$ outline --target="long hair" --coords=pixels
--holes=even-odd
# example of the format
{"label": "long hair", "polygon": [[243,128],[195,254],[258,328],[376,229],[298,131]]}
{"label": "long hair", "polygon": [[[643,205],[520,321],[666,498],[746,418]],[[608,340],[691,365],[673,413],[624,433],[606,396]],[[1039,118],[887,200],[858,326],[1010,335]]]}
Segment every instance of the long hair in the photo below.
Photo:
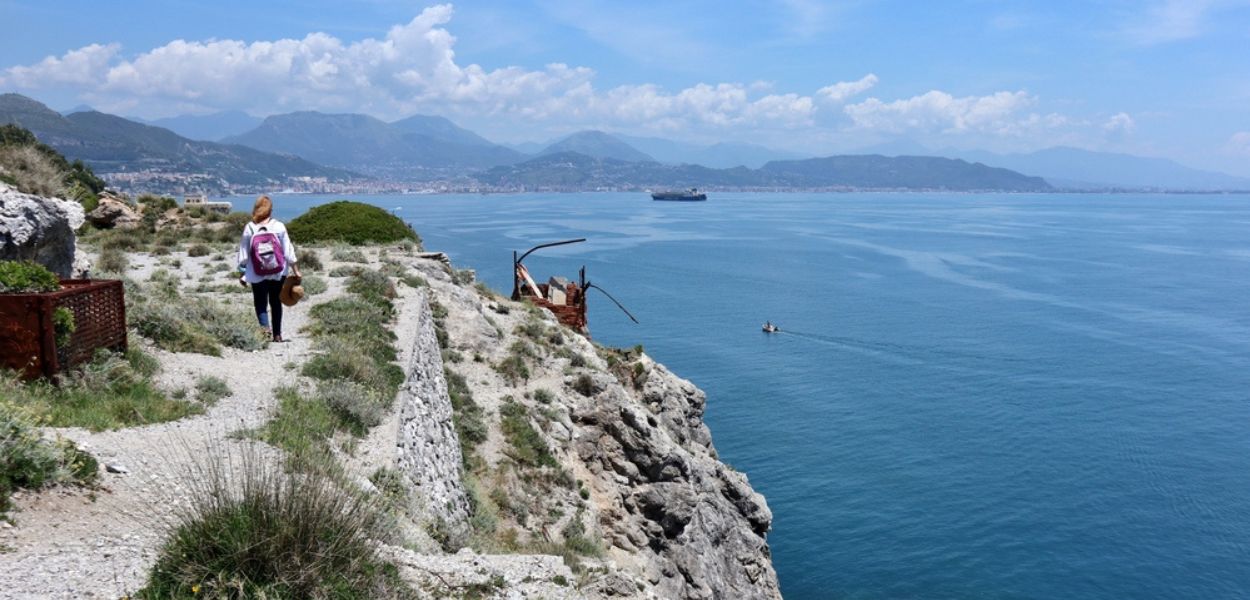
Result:
{"label": "long hair", "polygon": [[254,223],[260,223],[270,218],[272,211],[272,202],[267,195],[261,195],[256,201],[252,213],[252,219]]}

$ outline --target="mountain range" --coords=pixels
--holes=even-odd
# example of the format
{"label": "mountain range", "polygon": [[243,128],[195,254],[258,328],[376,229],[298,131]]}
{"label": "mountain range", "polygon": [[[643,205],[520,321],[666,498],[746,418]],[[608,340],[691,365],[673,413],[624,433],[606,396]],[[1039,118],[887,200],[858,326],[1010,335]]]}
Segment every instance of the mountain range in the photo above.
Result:
{"label": "mountain range", "polygon": [[695,164],[715,168],[728,168],[739,166],[758,168],[771,161],[800,159],[808,157],[798,153],[781,151],[754,144],[723,142],[707,145],[696,144],[653,137],[641,137],[618,135],[620,139],[650,156],[659,162],[673,164]]}
{"label": "mountain range", "polygon": [[[77,106],[64,116],[29,98],[15,94],[0,95],[0,122],[15,122],[33,131],[39,138],[71,158],[81,158],[102,173],[154,170],[172,173],[199,173],[228,185],[265,185],[305,175],[340,181],[357,171],[388,182],[457,181],[454,185],[508,181],[511,186],[571,189],[572,181],[583,181],[588,187],[665,185],[767,187],[855,187],[893,189],[1045,189],[1250,190],[1250,179],[1186,167],[1170,160],[1058,147],[1025,154],[997,154],[976,151],[938,150],[897,143],[858,154],[813,159],[748,143],[703,144],[584,130],[544,144],[498,145],[442,117],[417,115],[390,123],[361,114],[330,114],[308,111],[274,115],[261,120],[241,112],[168,118],[144,124]],[[222,143],[187,139],[223,137]],[[590,169],[579,175],[568,172],[572,168]],[[1047,189],[1030,179],[1044,178]],[[958,159],[959,163],[942,162],[936,159]]]}
{"label": "mountain range", "polygon": [[1116,153],[1098,152],[1068,147],[1054,147],[1029,153],[1009,154],[995,154],[987,152],[952,152],[943,154],[1040,176],[1056,187],[1066,189],[1090,189],[1113,188],[1175,190],[1250,190],[1250,179],[1187,167],[1169,159],[1144,157]]}
{"label": "mountain range", "polygon": [[508,189],[535,191],[562,191],[584,189],[640,189],[703,187],[772,189],[852,189],[972,191],[989,190],[1035,192],[1051,191],[1052,187],[1040,178],[961,160],[936,157],[888,157],[877,155],[845,156],[769,162],[757,170],[741,166],[725,169],[714,169],[698,165],[674,165],[648,161],[627,161],[614,158],[596,158],[575,152],[561,152],[541,156],[518,164],[496,167],[477,175],[477,179],[488,185]]}
{"label": "mountain range", "polygon": [[369,116],[357,114],[328,114],[312,111],[305,111],[267,117],[258,127],[242,134],[225,138],[224,142],[244,145],[267,151],[296,155],[311,161],[377,175],[416,176],[423,170],[479,169],[516,162],[525,158],[520,152],[492,143],[442,117],[416,116],[390,123]]}
{"label": "mountain range", "polygon": [[1120,153],[1102,152],[1059,146],[1026,153],[1002,154],[976,150],[936,149],[909,142],[894,142],[865,148],[860,151],[890,156],[913,155],[938,156],[961,159],[1009,169],[1045,178],[1054,187],[1065,190],[1092,191],[1115,189],[1189,191],[1250,191],[1250,178],[1238,177],[1223,173],[1187,167],[1169,159],[1138,156]]}
{"label": "mountain range", "polygon": [[352,174],[346,171],[324,167],[294,156],[278,155],[243,146],[190,140],[163,128],[138,123],[116,116],[93,111],[73,113],[65,116],[32,99],[16,94],[1,94],[0,99],[0,123],[14,123],[31,131],[42,141],[71,159],[81,159],[108,180],[110,174],[126,173],[137,174],[144,173],[173,176],[197,176],[204,187],[215,189],[232,186],[283,186],[294,177],[322,177],[332,180],[347,180]]}
{"label": "mountain range", "polygon": [[186,115],[150,120],[132,117],[127,117],[131,120],[146,124],[165,128],[189,139],[207,141],[220,141],[228,137],[240,134],[255,128],[262,122],[262,118],[254,117],[241,111],[225,111],[204,115]]}

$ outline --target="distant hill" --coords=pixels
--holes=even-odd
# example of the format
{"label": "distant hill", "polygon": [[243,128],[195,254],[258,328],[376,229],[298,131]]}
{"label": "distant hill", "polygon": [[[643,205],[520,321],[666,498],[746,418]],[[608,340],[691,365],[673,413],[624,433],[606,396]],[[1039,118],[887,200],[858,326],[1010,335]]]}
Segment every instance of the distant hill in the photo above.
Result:
{"label": "distant hill", "polygon": [[1168,159],[1142,157],[1124,154],[1097,152],[1068,147],[1055,147],[1030,153],[1001,155],[985,152],[964,152],[952,151],[947,154],[1042,177],[1056,187],[1072,189],[1094,189],[1110,187],[1171,190],[1250,190],[1250,179],[1186,167]]}
{"label": "distant hill", "polygon": [[1040,177],[1030,177],[1014,171],[956,159],[926,156],[844,155],[791,161],[773,161],[763,166],[760,171],[781,179],[796,187],[824,187],[839,186],[876,189],[936,189],[958,191],[992,190],[1015,191],[1050,191],[1053,187]]}
{"label": "distant hill", "polygon": [[89,105],[84,104],[80,104],[66,110],[58,111],[63,115],[68,115],[77,112],[91,112],[97,110]]}
{"label": "distant hill", "polygon": [[392,123],[361,114],[328,114],[312,111],[305,111],[267,117],[256,129],[224,140],[263,150],[293,154],[317,162],[371,173],[396,172],[425,169],[477,169],[515,162],[524,158],[522,154],[490,142],[442,117],[416,116]]}
{"label": "distant hill", "polygon": [[299,158],[268,153],[245,147],[190,140],[163,128],[136,123],[120,117],[97,112],[79,112],[63,116],[35,100],[16,94],[2,94],[0,98],[0,123],[15,123],[31,131],[42,141],[71,159],[80,159],[107,178],[110,173],[146,171],[175,174],[199,174],[218,184],[251,186],[281,184],[293,177],[325,177],[332,180],[343,180],[352,176],[349,172],[323,167]]}
{"label": "distant hill", "polygon": [[638,150],[619,139],[601,131],[589,130],[575,133],[559,140],[545,148],[539,153],[545,155],[572,152],[599,159],[612,159],[629,162],[655,162],[654,158]]}
{"label": "distant hill", "polygon": [[757,169],[769,161],[805,158],[802,154],[780,151],[754,144],[726,142],[709,145],[703,145],[652,137],[641,137],[618,135],[617,137],[660,162],[674,164],[694,164],[716,168],[727,168],[737,166],[744,166]]}
{"label": "distant hill", "polygon": [[506,188],[534,190],[642,189],[702,187],[808,189],[840,189],[1050,191],[1051,187],[1041,178],[1025,176],[1011,171],[958,160],[930,157],[839,156],[792,161],[773,161],[758,169],[742,167],[714,169],[697,165],[669,165],[653,162],[638,162],[607,158],[597,158],[572,152],[545,155],[513,165],[497,167],[477,175],[477,179],[487,185]]}
{"label": "distant hill", "polygon": [[666,165],[652,161],[648,162],[626,161],[613,158],[597,158],[574,152],[562,152],[553,154],[546,154],[518,164],[497,167],[476,175],[477,180],[490,186],[534,190],[553,190],[566,191],[611,188],[692,187],[710,185],[749,187],[757,185],[758,178],[754,172],[746,168],[720,170],[694,165]]}
{"label": "distant hill", "polygon": [[184,115],[153,120],[131,119],[143,123],[168,129],[184,137],[195,140],[216,141],[251,130],[261,123],[262,119],[240,111],[224,111],[205,115]]}

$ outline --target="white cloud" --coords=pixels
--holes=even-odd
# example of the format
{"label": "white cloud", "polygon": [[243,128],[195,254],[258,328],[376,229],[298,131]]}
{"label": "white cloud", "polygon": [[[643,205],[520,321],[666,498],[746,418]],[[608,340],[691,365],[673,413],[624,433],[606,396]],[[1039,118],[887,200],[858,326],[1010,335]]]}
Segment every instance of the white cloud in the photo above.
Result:
{"label": "white cloud", "polygon": [[1036,98],[1022,91],[1012,92],[1002,91],[990,95],[956,98],[945,92],[934,90],[918,96],[887,102],[874,98],[845,106],[843,110],[851,119],[855,127],[892,133],[900,133],[908,131],[951,133],[990,133],[1004,135],[1015,135],[1025,127],[1044,123],[1047,119],[1036,115],[1020,115],[1020,111],[1036,103]]}
{"label": "white cloud", "polygon": [[1240,156],[1250,157],[1250,131],[1241,131],[1233,134],[1228,141],[1226,147],[1229,153]]}
{"label": "white cloud", "polygon": [[93,44],[31,65],[0,68],[0,84],[20,90],[56,88],[75,92],[80,99],[109,112],[155,117],[236,109],[260,115],[299,110],[367,113],[387,120],[416,113],[448,115],[488,134],[544,136],[586,127],[641,133],[672,133],[693,139],[759,141],[826,147],[856,138],[883,141],[897,136],[948,137],[955,141],[1048,145],[1077,131],[1100,142],[1113,125],[1119,131],[1132,131],[1129,115],[1111,117],[1104,132],[1099,123],[1031,111],[1038,99],[1024,91],[1002,91],[983,96],[956,97],[939,89],[899,100],[870,99],[849,103],[878,84],[875,73],[823,87],[810,94],[791,92],[762,81],[702,83],[671,91],[649,82],[597,89],[594,69],[556,62],[536,69],[515,66],[492,69],[456,62],[456,39],[446,27],[454,15],[451,5],[437,5],[375,38],[348,41],[316,31],[297,39],[245,41],[223,39],[177,40],[132,55],[123,54],[117,45]]}
{"label": "white cloud", "polygon": [[[1140,14],[1130,19],[1120,28],[1120,33],[1130,41],[1142,45],[1153,45],[1179,41],[1198,37],[1204,33],[1212,15],[1230,9],[1250,5],[1247,0],[1157,0]],[[1139,5],[1133,4],[1133,9],[1140,9]]]}
{"label": "white cloud", "polygon": [[92,45],[30,66],[11,67],[3,72],[4,80],[27,89],[57,85],[81,90],[83,97],[104,108],[119,107],[142,111],[144,106],[176,106],[178,110],[241,109],[259,114],[306,109],[365,112],[389,118],[421,111],[473,115],[508,115],[536,121],[556,120],[597,125],[634,124],[673,129],[685,124],[716,127],[769,123],[783,127],[808,123],[815,108],[809,96],[769,93],[766,85],[732,83],[698,84],[671,94],[649,84],[623,86],[600,93],[592,85],[594,70],[557,63],[533,70],[512,66],[489,71],[473,63],[463,67],[455,61],[455,38],[445,27],[454,12],[448,4],[429,7],[407,24],[392,27],[383,38],[348,43],[324,33],[311,33],[301,39],[247,42],[232,40],[187,41],[176,40],[128,59],[120,59],[117,46]]}
{"label": "white cloud", "polygon": [[15,66],[4,70],[0,75],[0,85],[31,89],[58,86],[87,86],[99,83],[99,76],[121,47],[117,44],[92,44],[82,48],[70,51],[59,57],[49,56],[34,65],[26,66]]}
{"label": "white cloud", "polygon": [[875,86],[878,81],[878,77],[874,74],[870,73],[857,81],[845,82],[840,82],[822,88],[817,91],[817,96],[827,101],[840,104],[853,97],[862,93]]}
{"label": "white cloud", "polygon": [[1110,117],[1102,126],[1103,130],[1110,136],[1125,136],[1133,133],[1136,128],[1136,123],[1127,113],[1121,112]]}

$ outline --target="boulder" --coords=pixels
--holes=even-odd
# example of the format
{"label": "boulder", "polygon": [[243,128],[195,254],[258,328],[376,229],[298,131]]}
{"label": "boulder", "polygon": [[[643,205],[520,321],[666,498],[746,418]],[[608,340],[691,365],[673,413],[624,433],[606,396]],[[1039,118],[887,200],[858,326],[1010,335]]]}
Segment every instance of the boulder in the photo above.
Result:
{"label": "boulder", "polygon": [[86,216],[95,227],[105,229],[113,228],[128,229],[139,226],[142,222],[142,215],[138,210],[123,201],[109,196],[100,197],[98,207]]}
{"label": "boulder", "polygon": [[32,260],[43,265],[64,279],[73,276],[76,251],[76,231],[84,222],[84,213],[81,205],[76,202],[21,193],[11,186],[0,183],[0,260]]}

